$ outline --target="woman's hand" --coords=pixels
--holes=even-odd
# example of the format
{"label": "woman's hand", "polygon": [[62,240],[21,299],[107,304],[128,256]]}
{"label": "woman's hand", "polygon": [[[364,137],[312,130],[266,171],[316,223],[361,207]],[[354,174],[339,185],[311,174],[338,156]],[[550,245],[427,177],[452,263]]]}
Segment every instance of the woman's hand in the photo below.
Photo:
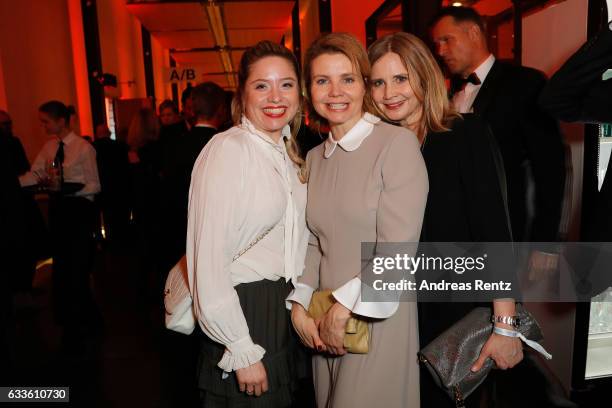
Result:
{"label": "woman's hand", "polygon": [[[509,337],[494,333],[489,338],[483,347],[477,360],[470,370],[475,372],[480,370],[488,357],[494,360],[498,368],[504,370],[513,367],[523,359],[522,345],[521,340],[517,337]],[[493,311],[496,316],[516,316],[516,305],[513,299],[507,299],[495,299],[493,302]],[[512,326],[502,323],[495,323],[495,326],[508,330],[515,330]]]}
{"label": "woman's hand", "polygon": [[329,352],[333,354],[340,355],[346,354],[346,350],[344,348],[344,339],[346,326],[347,322],[351,315],[351,311],[340,303],[335,303],[321,319],[319,323],[319,331],[321,339],[325,344]]}
{"label": "woman's hand", "polygon": [[262,362],[258,360],[258,362],[248,367],[236,370],[236,376],[241,392],[246,392],[247,395],[252,395],[259,396],[263,393],[268,391],[268,382],[266,370]]}
{"label": "woman's hand", "polygon": [[296,302],[292,303],[291,315],[292,323],[301,340],[307,347],[315,349],[320,352],[326,350],[325,345],[319,336],[318,329],[314,319],[309,315],[302,305]]}
{"label": "woman's hand", "polygon": [[500,335],[496,333],[492,333],[482,349],[479,357],[471,369],[474,373],[480,370],[488,357],[494,360],[498,368],[504,370],[511,368],[518,364],[523,358],[522,344],[520,339],[516,337],[511,337]]}

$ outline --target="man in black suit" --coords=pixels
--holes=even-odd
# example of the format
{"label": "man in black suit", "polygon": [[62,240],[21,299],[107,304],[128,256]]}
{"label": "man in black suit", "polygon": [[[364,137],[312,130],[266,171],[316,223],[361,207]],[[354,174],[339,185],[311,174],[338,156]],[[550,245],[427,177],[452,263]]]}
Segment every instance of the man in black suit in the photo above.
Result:
{"label": "man in black suit", "polygon": [[103,216],[106,239],[112,241],[124,238],[128,228],[129,218],[129,178],[130,173],[128,155],[129,146],[123,142],[110,139],[111,133],[106,124],[97,124],[95,131],[95,140],[93,144],[96,151],[96,156],[101,187],[101,192],[95,197]]}
{"label": "man in black suit", "polygon": [[[545,77],[539,71],[521,66],[514,66],[497,60],[488,50],[483,20],[474,9],[464,7],[450,7],[442,10],[435,20],[432,30],[433,40],[437,48],[437,52],[453,76],[451,94],[453,104],[460,113],[476,112],[489,124],[499,145],[503,158],[507,180],[508,202],[514,241],[552,242],[557,240],[564,192],[565,168],[565,156],[563,142],[556,120],[538,108],[538,97],[546,82]],[[530,202],[528,193],[530,182],[534,187],[534,200]]]}
{"label": "man in black suit", "polygon": [[[565,154],[562,137],[556,121],[538,107],[538,97],[546,82],[544,75],[533,69],[509,64],[499,61],[489,52],[483,20],[474,9],[465,7],[449,7],[441,10],[432,27],[432,35],[436,50],[451,75],[451,95],[453,107],[461,113],[473,112],[483,118],[492,130],[503,158],[507,184],[507,195],[512,234],[515,241],[553,242],[558,240],[565,181]],[[498,372],[493,374],[467,402],[467,406],[478,406],[484,400],[491,398],[504,407],[511,399],[514,404],[527,404],[525,395],[517,394],[515,398],[507,399],[507,391],[527,386],[519,381],[533,371],[529,354],[525,352],[525,359],[506,373]],[[530,256],[530,265],[532,269],[549,271],[555,267],[556,257],[539,251],[533,251]],[[422,392],[434,392],[425,386],[432,382],[424,378]],[[545,398],[540,392],[536,392],[534,398]]]}
{"label": "man in black suit", "polygon": [[[187,229],[188,197],[192,170],[196,160],[204,147],[216,133],[226,120],[225,96],[223,88],[212,82],[206,82],[193,87],[190,95],[193,110],[196,118],[192,127],[185,135],[168,141],[162,167],[162,194],[161,201],[162,207],[160,243],[160,270],[165,273],[184,255]],[[195,376],[199,342],[197,331],[189,337],[166,330],[163,338],[162,355],[163,388],[162,395],[171,401],[173,406],[192,406],[198,399],[196,380]]]}
{"label": "man in black suit", "polygon": [[[612,22],[577,51],[553,76],[541,94],[540,103],[548,111],[560,119],[567,122],[612,123],[612,79],[604,79],[604,73],[612,67]],[[583,220],[585,226],[582,241],[612,242],[612,160],[609,160],[606,175],[600,190],[595,193],[594,211],[587,211]],[[606,289],[612,282],[606,273],[591,274],[589,287],[593,296]],[[576,264],[584,275],[590,273],[588,266],[597,255],[602,256],[606,253],[583,254]],[[608,22],[612,21],[612,0],[608,0]],[[596,178],[597,172],[587,172]],[[610,265],[609,261],[604,261],[605,266]],[[591,184],[596,186],[596,179]]]}
{"label": "man in black suit", "polygon": [[12,160],[12,167],[16,176],[22,175],[30,169],[30,164],[25,153],[25,151],[19,139],[13,135],[12,120],[10,116],[6,111],[0,110],[0,129],[3,131],[0,133],[3,140],[3,144],[10,153]]}
{"label": "man in black suit", "polygon": [[[25,223],[21,227],[28,232],[30,243],[18,258],[22,261],[14,268],[8,268],[11,272],[11,285],[15,291],[27,293],[32,290],[32,282],[35,272],[36,260],[46,255],[47,233],[44,220],[37,204],[32,194],[17,190],[22,194],[21,201],[21,210],[26,212]],[[6,111],[0,110],[0,143],[5,153],[11,160],[4,164],[6,170],[15,177],[20,176],[30,170],[30,164],[20,140],[13,134],[12,119]]]}
{"label": "man in black suit", "polygon": [[217,133],[217,129],[225,122],[224,90],[214,82],[206,82],[192,88],[191,94],[192,106],[196,119],[191,130],[181,137],[167,143],[162,166],[162,209],[164,215],[163,238],[164,243],[162,250],[166,255],[166,263],[161,271],[168,271],[180,258],[185,252],[185,247],[187,220],[188,196],[192,169],[199,154],[208,141]]}

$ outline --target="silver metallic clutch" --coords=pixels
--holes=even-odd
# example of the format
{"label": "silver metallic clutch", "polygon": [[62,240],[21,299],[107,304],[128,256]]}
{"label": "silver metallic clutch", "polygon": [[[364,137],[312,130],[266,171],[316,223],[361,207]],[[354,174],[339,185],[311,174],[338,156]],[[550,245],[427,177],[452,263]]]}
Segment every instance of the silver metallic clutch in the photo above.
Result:
{"label": "silver metallic clutch", "polygon": [[[478,307],[473,310],[462,319],[453,325],[425,347],[418,353],[419,361],[427,367],[437,385],[443,389],[456,404],[458,408],[465,406],[465,400],[486,378],[491,369],[495,367],[494,361],[490,359],[486,360],[482,368],[477,372],[472,372],[471,368],[478,358],[482,348],[492,333],[493,327],[491,320],[492,310],[486,307]],[[520,320],[520,326],[517,330],[528,339],[539,342],[543,337],[540,327],[534,317],[519,304],[517,304],[517,315]]]}

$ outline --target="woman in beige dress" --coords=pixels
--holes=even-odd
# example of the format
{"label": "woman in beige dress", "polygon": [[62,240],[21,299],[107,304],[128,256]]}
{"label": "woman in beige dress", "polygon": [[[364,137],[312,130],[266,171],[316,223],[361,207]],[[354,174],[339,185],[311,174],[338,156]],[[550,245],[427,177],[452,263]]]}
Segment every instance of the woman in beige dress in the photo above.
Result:
{"label": "woman in beige dress", "polygon": [[[330,132],[326,142],[311,150],[307,157],[308,184],[307,223],[313,235],[306,255],[306,269],[288,300],[292,301],[292,318],[294,326],[305,344],[322,352],[313,357],[315,389],[318,407],[353,408],[383,406],[389,408],[419,407],[419,374],[417,358],[418,344],[416,303],[403,302],[368,302],[361,300],[361,242],[417,242],[420,234],[428,189],[426,168],[414,132],[387,124],[372,114],[372,105],[366,98],[366,84],[370,69],[366,52],[357,40],[346,34],[329,34],[314,42],[306,54],[304,78],[310,111],[311,124],[329,126]],[[369,352],[365,354],[348,354],[343,346],[346,322],[352,315],[372,319],[369,325],[371,337]],[[316,323],[307,313],[313,290],[332,289],[336,304]]]}

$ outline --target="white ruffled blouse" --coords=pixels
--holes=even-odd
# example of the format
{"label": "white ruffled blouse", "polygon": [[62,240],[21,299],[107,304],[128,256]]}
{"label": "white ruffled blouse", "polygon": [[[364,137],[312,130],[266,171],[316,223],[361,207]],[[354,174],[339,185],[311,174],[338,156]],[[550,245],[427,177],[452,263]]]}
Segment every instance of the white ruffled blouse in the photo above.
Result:
{"label": "white ruffled blouse", "polygon": [[[200,154],[193,168],[190,190],[186,256],[190,290],[193,297],[195,314],[203,331],[213,340],[224,345],[227,349],[217,366],[228,372],[251,365],[262,359],[266,350],[252,341],[234,286],[264,279],[294,281],[302,274],[309,233],[305,224],[306,185],[300,182],[296,167],[289,157],[282,139],[277,143],[254,127],[248,119],[243,118],[241,124],[213,137]],[[254,246],[234,261],[234,257],[271,228],[270,232]],[[283,130],[283,137],[291,138],[290,129],[287,125]]]}

